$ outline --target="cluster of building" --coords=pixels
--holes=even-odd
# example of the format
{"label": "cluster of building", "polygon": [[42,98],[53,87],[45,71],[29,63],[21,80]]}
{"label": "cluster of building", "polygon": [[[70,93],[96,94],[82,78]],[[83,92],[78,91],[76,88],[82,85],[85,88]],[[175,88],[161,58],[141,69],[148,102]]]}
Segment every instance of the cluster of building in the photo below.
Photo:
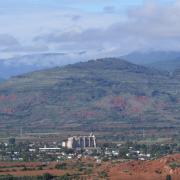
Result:
{"label": "cluster of building", "polygon": [[129,147],[128,152],[127,154],[126,152],[126,156],[131,159],[146,160],[150,159],[151,158],[151,154],[147,153],[142,153],[141,151],[137,150],[133,150],[133,147]]}
{"label": "cluster of building", "polygon": [[70,149],[75,149],[79,148],[81,149],[92,148],[96,148],[96,138],[94,134],[92,133],[91,132],[89,136],[76,136],[70,137],[66,140],[62,142],[62,147]]}
{"label": "cluster of building", "polygon": [[10,138],[8,142],[0,143],[0,161],[41,161],[45,162],[56,161],[61,161],[69,159],[76,159],[90,157],[95,159],[98,163],[102,161],[109,160],[124,160],[128,159],[149,160],[154,158],[159,155],[168,154],[173,152],[178,153],[180,152],[180,148],[179,144],[168,144],[162,145],[164,144],[148,145],[143,144],[129,143],[130,142],[120,144],[104,143],[106,144],[99,143],[97,148],[96,135],[92,134],[85,136],[73,136],[68,138],[64,141],[45,141],[23,142],[25,143],[16,142],[15,138]]}

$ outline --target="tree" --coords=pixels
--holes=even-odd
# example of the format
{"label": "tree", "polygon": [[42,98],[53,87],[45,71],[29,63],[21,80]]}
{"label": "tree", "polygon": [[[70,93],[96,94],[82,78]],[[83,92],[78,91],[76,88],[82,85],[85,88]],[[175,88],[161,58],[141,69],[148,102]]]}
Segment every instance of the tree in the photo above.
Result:
{"label": "tree", "polygon": [[53,176],[51,174],[47,173],[43,174],[43,180],[48,180],[53,179]]}
{"label": "tree", "polygon": [[167,175],[166,178],[166,180],[171,180],[171,175]]}

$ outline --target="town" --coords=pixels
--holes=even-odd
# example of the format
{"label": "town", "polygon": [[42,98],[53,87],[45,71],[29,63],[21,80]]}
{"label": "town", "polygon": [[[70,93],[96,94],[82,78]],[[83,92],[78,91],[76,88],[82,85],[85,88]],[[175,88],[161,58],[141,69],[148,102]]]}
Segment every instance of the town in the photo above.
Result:
{"label": "town", "polygon": [[24,142],[16,142],[16,138],[9,138],[7,142],[0,143],[0,162],[6,161],[25,162],[30,162],[34,161],[41,162],[49,162],[53,161],[60,162],[70,159],[93,158],[97,163],[101,163],[103,161],[107,161],[111,160],[116,161],[126,161],[131,159],[138,160],[151,160],[168,154],[179,153],[180,151],[180,146],[178,143],[154,144],[145,144],[134,142],[124,142],[120,144],[106,143],[98,143],[96,136],[91,132],[90,135],[82,136],[76,136],[68,137],[67,140],[60,141],[46,142],[41,141],[37,142],[37,141],[28,140]]}

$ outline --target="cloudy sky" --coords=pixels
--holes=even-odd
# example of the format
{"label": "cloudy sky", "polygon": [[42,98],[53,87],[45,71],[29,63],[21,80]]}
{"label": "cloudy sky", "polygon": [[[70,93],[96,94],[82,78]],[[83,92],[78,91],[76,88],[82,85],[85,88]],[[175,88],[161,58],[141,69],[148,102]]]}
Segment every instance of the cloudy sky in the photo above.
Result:
{"label": "cloudy sky", "polygon": [[66,53],[70,58],[79,59],[113,56],[119,56],[133,51],[162,50],[180,50],[180,0],[92,0],[0,0],[0,59],[18,55],[54,52]]}

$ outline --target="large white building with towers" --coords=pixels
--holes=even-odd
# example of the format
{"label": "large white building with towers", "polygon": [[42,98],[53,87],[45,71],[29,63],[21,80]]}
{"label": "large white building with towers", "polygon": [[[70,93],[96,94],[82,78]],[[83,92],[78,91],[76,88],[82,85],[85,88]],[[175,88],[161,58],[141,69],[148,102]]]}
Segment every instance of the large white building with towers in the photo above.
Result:
{"label": "large white building with towers", "polygon": [[62,146],[69,149],[74,149],[79,148],[83,149],[90,148],[96,148],[96,138],[94,134],[92,133],[91,132],[89,136],[76,136],[70,137],[65,141],[62,142]]}

